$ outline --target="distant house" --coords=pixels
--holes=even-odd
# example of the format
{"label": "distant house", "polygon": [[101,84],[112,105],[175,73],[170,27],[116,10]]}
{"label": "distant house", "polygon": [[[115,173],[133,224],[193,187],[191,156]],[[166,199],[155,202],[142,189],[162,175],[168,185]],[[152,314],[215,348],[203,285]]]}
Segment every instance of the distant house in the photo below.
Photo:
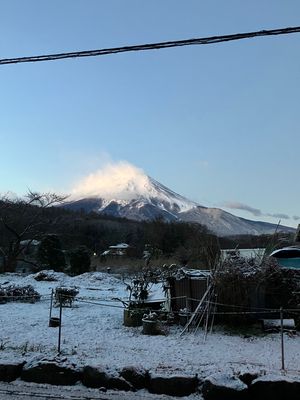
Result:
{"label": "distant house", "polygon": [[40,241],[33,239],[28,239],[20,242],[20,245],[23,255],[35,255],[37,251]]}
{"label": "distant house", "polygon": [[101,254],[102,257],[112,256],[112,257],[116,256],[115,257],[129,256],[128,257],[132,256],[134,249],[133,247],[126,243],[118,243],[120,244],[108,246],[110,247],[102,253]]}
{"label": "distant house", "polygon": [[265,248],[242,249],[241,249],[237,248],[233,249],[221,249],[221,259],[224,260],[227,258],[229,258],[233,260],[235,259],[239,259],[241,257],[247,259],[258,257],[262,258],[263,254],[264,256]]}

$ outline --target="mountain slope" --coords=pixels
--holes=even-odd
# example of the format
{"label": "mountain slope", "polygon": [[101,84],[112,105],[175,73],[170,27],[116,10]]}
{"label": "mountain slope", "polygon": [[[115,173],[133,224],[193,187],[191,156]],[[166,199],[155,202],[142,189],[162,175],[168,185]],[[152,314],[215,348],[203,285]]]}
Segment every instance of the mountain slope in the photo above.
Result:
{"label": "mountain slope", "polygon": [[[77,198],[65,205],[65,207],[75,210],[83,209],[88,212],[93,211],[100,213],[117,217],[123,217],[135,220],[152,220],[158,218],[162,218],[167,221],[182,221],[199,223],[207,226],[211,231],[220,236],[243,234],[249,234],[256,235],[273,233],[277,225],[259,221],[253,221],[238,217],[220,209],[204,207],[176,193],[147,175],[138,170],[137,174],[131,171],[125,176],[112,176],[109,185],[110,190],[98,188],[97,193],[91,191],[90,196]],[[280,230],[288,232],[294,232],[294,228],[284,227],[280,226]]]}

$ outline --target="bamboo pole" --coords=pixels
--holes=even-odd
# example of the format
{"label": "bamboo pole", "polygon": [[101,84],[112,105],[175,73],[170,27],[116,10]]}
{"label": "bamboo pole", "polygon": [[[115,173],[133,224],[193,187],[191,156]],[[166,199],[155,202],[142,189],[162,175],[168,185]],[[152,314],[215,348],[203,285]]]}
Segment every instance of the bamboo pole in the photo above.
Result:
{"label": "bamboo pole", "polygon": [[211,298],[214,298],[215,292],[214,294],[214,290],[212,290],[212,292],[210,296],[208,301],[208,305],[206,317],[205,327],[204,342],[205,342],[207,337],[208,331],[209,320],[211,313],[212,306],[211,302]]}
{"label": "bamboo pole", "polygon": [[203,296],[201,300],[200,300],[198,305],[195,311],[193,312],[191,317],[180,334],[180,336],[187,330],[192,323],[199,311],[206,297],[210,291],[211,290],[211,286],[209,286]]}
{"label": "bamboo pole", "polygon": [[204,343],[205,342],[207,337],[208,327],[209,318],[210,308],[210,300],[208,300],[207,305],[207,309],[205,323],[204,341],[203,339]]}

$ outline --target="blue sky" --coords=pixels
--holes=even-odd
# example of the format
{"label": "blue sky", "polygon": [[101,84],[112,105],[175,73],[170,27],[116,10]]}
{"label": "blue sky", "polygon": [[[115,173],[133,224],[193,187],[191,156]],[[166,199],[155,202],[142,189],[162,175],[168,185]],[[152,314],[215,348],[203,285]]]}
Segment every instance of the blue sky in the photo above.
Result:
{"label": "blue sky", "polygon": [[[200,46],[41,63],[0,66],[0,137],[1,141],[0,174],[0,192],[12,191],[21,194],[29,188],[36,190],[53,190],[68,193],[77,181],[108,163],[127,161],[177,192],[206,206],[216,206],[246,218],[277,222],[280,216],[283,224],[295,226],[300,215],[298,174],[300,139],[299,131],[300,33],[278,37],[263,38],[206,46]],[[296,0],[209,1],[77,0],[0,0],[0,58],[90,49],[233,33],[300,25],[300,3]]]}

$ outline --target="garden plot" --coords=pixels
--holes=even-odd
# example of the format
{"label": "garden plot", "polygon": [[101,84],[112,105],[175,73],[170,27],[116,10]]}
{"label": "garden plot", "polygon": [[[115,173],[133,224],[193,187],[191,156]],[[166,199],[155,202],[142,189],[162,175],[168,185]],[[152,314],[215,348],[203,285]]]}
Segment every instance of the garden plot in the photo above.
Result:
{"label": "garden plot", "polygon": [[[122,281],[112,275],[96,272],[70,277],[62,273],[54,273],[54,277],[58,281],[36,281],[32,275],[22,276],[15,274],[0,274],[0,284],[31,285],[41,294],[41,300],[33,304],[29,303],[11,302],[0,305],[0,359],[22,358],[27,359],[38,354],[53,356],[57,353],[58,328],[48,328],[50,298],[51,290],[59,286],[76,286],[79,290],[78,298],[84,298],[84,302],[75,302],[75,307],[63,309],[62,330],[62,353],[76,364],[99,364],[114,367],[121,367],[129,365],[142,366],[155,372],[170,374],[185,372],[202,374],[226,370],[279,370],[281,365],[280,356],[280,334],[244,338],[240,336],[221,333],[210,333],[204,343],[204,333],[200,330],[195,334],[188,333],[180,337],[181,328],[172,325],[165,336],[149,336],[141,334],[142,328],[128,328],[123,326],[123,304],[114,300],[116,298],[127,299],[126,287]],[[291,371],[299,371],[300,347],[300,336],[285,336],[286,368]],[[58,317],[59,309],[54,307],[52,315]]]}

